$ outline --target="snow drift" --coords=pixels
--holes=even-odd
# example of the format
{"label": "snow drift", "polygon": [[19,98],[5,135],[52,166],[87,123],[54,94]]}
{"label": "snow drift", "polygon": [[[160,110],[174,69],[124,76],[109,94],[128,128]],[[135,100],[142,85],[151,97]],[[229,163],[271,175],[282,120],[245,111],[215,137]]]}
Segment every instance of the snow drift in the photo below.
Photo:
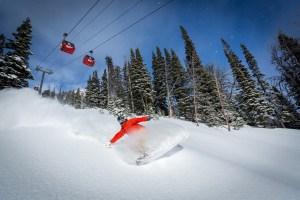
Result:
{"label": "snow drift", "polygon": [[152,121],[141,124],[147,128],[141,132],[137,133],[133,133],[128,136],[122,144],[116,145],[119,152],[121,158],[128,163],[136,165],[138,159],[145,156],[145,158],[139,160],[139,164],[145,164],[150,162],[162,156],[166,153],[170,151],[186,139],[187,139],[189,135],[187,131],[184,127],[171,122],[167,123],[163,121],[160,120],[156,121]]}
{"label": "snow drift", "polygon": [[120,155],[120,147],[128,142],[128,138],[124,138],[111,149],[107,149],[104,144],[121,128],[113,116],[101,114],[96,110],[77,110],[71,107],[62,105],[55,101],[42,98],[29,88],[21,90],[12,90],[0,91],[0,197],[5,200],[20,199],[26,200],[55,199],[126,199],[130,200],[151,199],[239,199],[286,200],[299,199],[300,193],[300,131],[285,129],[267,129],[246,127],[238,131],[227,132],[219,129],[209,128],[202,124],[198,127],[189,122],[171,119],[162,119],[143,125],[156,129],[164,128],[168,131],[175,132],[179,129],[190,134],[189,138],[175,148],[168,154],[159,159],[146,165],[138,166],[128,164]]}

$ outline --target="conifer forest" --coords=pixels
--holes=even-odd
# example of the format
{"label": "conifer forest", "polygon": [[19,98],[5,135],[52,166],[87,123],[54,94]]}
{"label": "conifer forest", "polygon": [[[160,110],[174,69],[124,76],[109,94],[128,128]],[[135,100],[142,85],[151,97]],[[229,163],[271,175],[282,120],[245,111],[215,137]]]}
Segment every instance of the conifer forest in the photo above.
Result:
{"label": "conifer forest", "polygon": [[[210,127],[216,127],[225,126],[228,130],[237,129],[245,125],[268,128],[287,128],[300,129],[300,39],[280,31],[274,39],[276,41],[270,50],[270,62],[279,75],[272,77],[267,77],[261,72],[260,65],[249,48],[245,44],[240,44],[240,49],[233,49],[228,41],[222,38],[218,42],[222,43],[224,56],[228,59],[229,71],[214,63],[203,64],[201,56],[196,50],[197,43],[193,41],[184,27],[178,25],[184,44],[184,57],[180,58],[172,48],[157,46],[152,52],[152,65],[147,67],[139,48],[133,47],[126,53],[130,53],[130,57],[122,63],[114,63],[114,55],[105,56],[106,67],[101,75],[96,69],[90,75],[84,87],[66,91],[56,88],[44,90],[41,95],[46,98],[52,98],[62,103],[73,106],[77,109],[95,108],[112,112],[117,108],[130,115],[153,114],[166,117],[192,121],[196,124],[204,123]],[[0,34],[0,89],[28,87],[28,80],[34,79],[28,60],[33,53],[30,49],[32,36],[32,27],[30,18],[26,18],[11,36]],[[235,51],[242,51],[244,58],[239,58]]]}

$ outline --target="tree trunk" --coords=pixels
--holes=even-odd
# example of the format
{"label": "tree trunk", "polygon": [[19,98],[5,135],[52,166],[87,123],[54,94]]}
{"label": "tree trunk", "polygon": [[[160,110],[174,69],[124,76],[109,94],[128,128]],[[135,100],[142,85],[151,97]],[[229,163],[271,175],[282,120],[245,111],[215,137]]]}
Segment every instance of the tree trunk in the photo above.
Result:
{"label": "tree trunk", "polygon": [[194,112],[195,114],[195,119],[197,126],[199,126],[198,119],[198,115],[196,101],[196,92],[195,77],[195,73],[194,66],[193,57],[192,60],[192,84],[194,97],[193,95]]}
{"label": "tree trunk", "polygon": [[131,81],[130,74],[129,65],[128,68],[128,77],[129,85],[130,95],[130,99],[132,108],[131,112],[132,111],[133,114],[135,111],[134,105],[133,96],[131,85]]}
{"label": "tree trunk", "polygon": [[231,131],[228,117],[225,111],[224,106],[224,105],[221,94],[220,93],[218,82],[215,72],[215,68],[213,67],[214,74],[216,86],[217,91],[219,100],[221,107],[223,115],[227,125],[228,131]]}

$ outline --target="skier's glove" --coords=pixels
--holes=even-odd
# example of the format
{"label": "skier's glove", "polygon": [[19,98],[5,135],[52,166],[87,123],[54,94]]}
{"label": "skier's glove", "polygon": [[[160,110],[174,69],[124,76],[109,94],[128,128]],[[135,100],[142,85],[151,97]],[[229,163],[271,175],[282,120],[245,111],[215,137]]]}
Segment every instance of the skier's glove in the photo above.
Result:
{"label": "skier's glove", "polygon": [[110,142],[109,141],[106,145],[107,148],[112,148],[112,143]]}

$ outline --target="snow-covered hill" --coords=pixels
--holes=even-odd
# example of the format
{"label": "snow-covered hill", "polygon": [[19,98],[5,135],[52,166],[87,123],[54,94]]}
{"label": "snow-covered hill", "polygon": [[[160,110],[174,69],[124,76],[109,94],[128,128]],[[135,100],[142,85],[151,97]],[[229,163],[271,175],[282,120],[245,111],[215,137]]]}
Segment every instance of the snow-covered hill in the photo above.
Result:
{"label": "snow-covered hill", "polygon": [[238,131],[229,132],[219,129],[209,128],[202,124],[198,127],[189,122],[172,119],[162,119],[143,124],[158,131],[162,128],[167,128],[174,132],[181,130],[187,131],[190,137],[163,157],[146,165],[137,166],[127,162],[119,147],[128,138],[125,138],[111,149],[105,147],[105,143],[119,130],[119,124],[113,116],[101,114],[96,110],[77,110],[71,107],[61,105],[55,101],[42,98],[36,93],[30,89],[0,91],[0,199],[9,200],[15,199],[30,200],[64,199],[68,200],[75,199],[126,199],[130,200],[153,199],[185,199],[189,200],[198,199],[273,199],[300,199],[300,131],[284,129],[264,129],[245,127]]}

